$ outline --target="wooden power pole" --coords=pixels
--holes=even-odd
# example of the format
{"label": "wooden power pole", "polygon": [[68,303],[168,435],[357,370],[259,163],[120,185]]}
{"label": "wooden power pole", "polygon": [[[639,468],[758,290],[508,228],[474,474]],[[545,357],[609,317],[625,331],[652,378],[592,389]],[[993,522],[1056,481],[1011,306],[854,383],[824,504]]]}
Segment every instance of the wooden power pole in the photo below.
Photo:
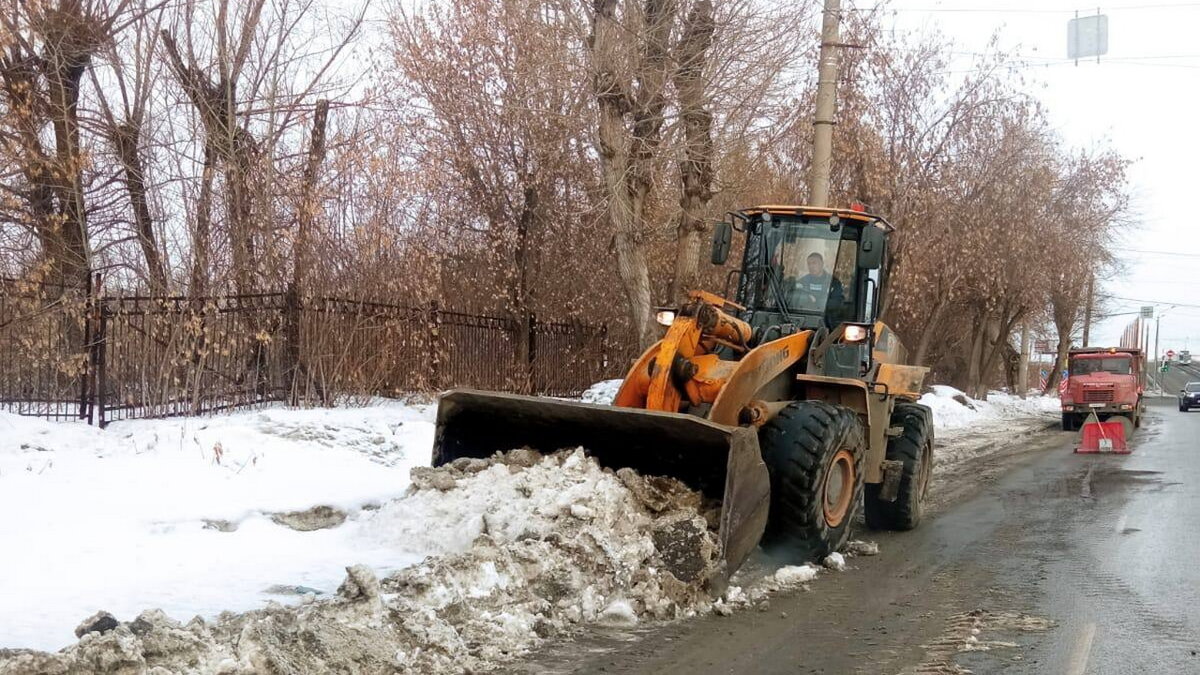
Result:
{"label": "wooden power pole", "polygon": [[818,78],[814,124],[813,154],[809,185],[809,205],[820,207],[828,206],[832,160],[832,138],[836,112],[836,91],[837,85],[840,13],[841,0],[825,0],[824,5],[818,69]]}
{"label": "wooden power pole", "polygon": [[1086,295],[1085,314],[1082,339],[1082,346],[1087,348],[1089,345],[1094,299],[1094,284],[1095,276],[1093,274],[1089,276]]}

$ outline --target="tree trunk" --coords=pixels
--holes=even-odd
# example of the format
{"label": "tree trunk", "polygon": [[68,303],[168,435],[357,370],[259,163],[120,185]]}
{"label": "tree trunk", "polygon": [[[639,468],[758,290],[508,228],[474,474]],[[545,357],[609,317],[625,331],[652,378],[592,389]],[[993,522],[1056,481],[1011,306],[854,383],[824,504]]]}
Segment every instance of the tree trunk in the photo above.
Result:
{"label": "tree trunk", "polygon": [[[222,70],[215,83],[193,63],[185,62],[174,39],[163,29],[161,36],[172,67],[183,89],[196,109],[205,132],[206,158],[214,171],[219,163],[224,168],[227,227],[232,255],[232,272],[237,293],[247,294],[257,290],[261,261],[256,257],[254,213],[257,151],[255,141],[249,132],[237,125],[235,75]],[[262,2],[255,2],[252,14],[261,9]],[[211,191],[211,181],[206,184]]]}
{"label": "tree trunk", "polygon": [[705,228],[703,215],[711,196],[713,143],[712,136],[712,115],[706,108],[704,69],[714,30],[711,0],[697,0],[688,16],[679,48],[679,65],[674,76],[684,134],[684,158],[680,163],[681,190],[675,266],[669,297],[677,304],[682,302],[686,293],[698,284],[701,249]]}
{"label": "tree trunk", "polygon": [[930,345],[934,336],[942,333],[945,329],[942,320],[950,303],[944,299],[938,301],[922,327],[912,361],[913,365],[926,365]]}
{"label": "tree trunk", "polygon": [[140,144],[140,129],[133,123],[116,125],[113,130],[116,150],[125,178],[126,188],[133,212],[136,233],[146,266],[147,278],[151,294],[165,294],[168,290],[168,279],[162,255],[158,246],[148,203],[144,169],[139,152]]}
{"label": "tree trunk", "polygon": [[260,261],[256,260],[253,233],[254,227],[249,163],[239,156],[227,161],[224,175],[226,192],[226,211],[232,256],[233,276],[237,293],[248,294],[257,291],[258,268]]}
{"label": "tree trunk", "polygon": [[53,49],[47,74],[51,105],[57,163],[56,176],[52,180],[59,204],[61,250],[59,256],[61,283],[83,289],[87,285],[90,274],[90,244],[87,227],[82,175],[84,163],[79,143],[79,127],[77,106],[81,81],[90,55],[65,54]]}
{"label": "tree trunk", "polygon": [[1025,321],[1022,326],[1021,349],[1018,358],[1018,369],[1016,386],[1020,397],[1025,398],[1029,390],[1029,381],[1028,377],[1031,353],[1031,338],[1030,325],[1029,321]]}
{"label": "tree trunk", "polygon": [[192,238],[192,271],[189,291],[192,296],[202,296],[208,293],[210,273],[212,187],[215,176],[215,152],[206,144],[205,157],[197,199],[195,227]]}
{"label": "tree trunk", "polygon": [[1067,366],[1068,353],[1071,347],[1070,334],[1074,324],[1073,320],[1069,325],[1055,324],[1058,336],[1057,352],[1054,367],[1047,380],[1047,384],[1042,395],[1048,395],[1052,392],[1056,392],[1061,381],[1061,373]]}
{"label": "tree trunk", "polygon": [[[593,61],[593,88],[598,108],[597,146],[607,199],[608,218],[613,229],[612,248],[616,261],[618,277],[626,296],[631,325],[639,346],[648,346],[654,339],[650,317],[652,307],[649,274],[644,248],[643,235],[646,199],[651,185],[650,174],[653,152],[662,120],[664,71],[666,60],[665,44],[671,27],[662,17],[668,3],[664,0],[646,0],[644,20],[650,29],[636,74],[639,84],[639,95],[635,101],[630,89],[634,75],[623,60],[620,45],[629,29],[616,19],[617,0],[595,0],[589,45]],[[632,130],[625,124],[628,113],[634,116]]]}
{"label": "tree trunk", "polygon": [[[293,245],[293,272],[288,294],[288,312],[286,330],[288,365],[288,377],[285,382],[290,384],[293,395],[292,405],[296,405],[302,389],[305,396],[313,380],[309,375],[303,356],[301,337],[301,326],[307,277],[311,260],[311,234],[319,207],[317,183],[318,173],[326,153],[326,126],[328,110],[328,99],[317,100],[310,139],[310,145],[301,186],[302,193],[297,215],[297,230]],[[329,403],[323,392],[318,392],[323,404]]]}
{"label": "tree trunk", "polygon": [[319,99],[316,104],[310,140],[310,146],[303,176],[301,201],[298,211],[296,236],[293,245],[293,271],[292,284],[301,294],[304,290],[311,261],[311,234],[320,206],[317,185],[318,172],[326,154],[326,128],[329,103],[328,99]]}
{"label": "tree trunk", "polygon": [[1009,340],[1017,322],[1021,320],[1027,311],[1023,308],[1014,309],[1010,315],[1007,307],[994,322],[989,324],[990,330],[994,330],[995,335],[986,347],[980,371],[983,379],[983,394],[981,398],[986,399],[987,384],[986,379],[996,368],[998,358],[1003,351],[1005,347],[1009,347]]}
{"label": "tree trunk", "polygon": [[532,312],[530,299],[529,246],[530,237],[540,204],[540,199],[537,189],[531,185],[526,185],[523,191],[523,199],[521,211],[517,221],[517,238],[514,259],[517,275],[517,279],[512,292],[511,303],[515,311],[517,362],[521,381],[516,383],[519,390],[528,393],[534,393],[535,387],[533,365],[533,329]]}
{"label": "tree trunk", "polygon": [[983,312],[976,312],[977,322],[972,336],[971,349],[968,359],[968,395],[974,398],[978,398],[981,387],[982,375],[981,370],[983,350],[987,329],[987,315]]}

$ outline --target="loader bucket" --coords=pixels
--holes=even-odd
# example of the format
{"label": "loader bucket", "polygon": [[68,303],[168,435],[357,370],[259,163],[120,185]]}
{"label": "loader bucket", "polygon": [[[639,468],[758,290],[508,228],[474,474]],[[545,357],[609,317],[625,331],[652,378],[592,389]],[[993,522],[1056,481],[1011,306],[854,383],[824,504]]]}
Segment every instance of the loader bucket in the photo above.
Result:
{"label": "loader bucket", "polygon": [[509,394],[455,389],[440,396],[432,465],[439,466],[463,457],[486,458],[497,452],[527,447],[546,454],[566,448],[582,447],[603,466],[613,469],[628,467],[643,475],[672,477],[722,503],[719,530],[725,561],[724,576],[715,582],[721,586],[757,545],[767,520],[769,501],[769,481],[754,429],[719,425],[695,416]]}

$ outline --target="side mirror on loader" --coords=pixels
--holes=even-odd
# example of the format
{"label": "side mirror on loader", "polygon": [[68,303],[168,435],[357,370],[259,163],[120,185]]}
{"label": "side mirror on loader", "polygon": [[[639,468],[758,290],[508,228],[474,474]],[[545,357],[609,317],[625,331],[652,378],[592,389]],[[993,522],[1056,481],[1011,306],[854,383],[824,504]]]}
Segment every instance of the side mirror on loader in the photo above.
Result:
{"label": "side mirror on loader", "polygon": [[863,227],[859,248],[859,253],[856,265],[861,269],[870,270],[882,268],[885,241],[885,236],[883,231],[873,225],[867,225]]}
{"label": "side mirror on loader", "polygon": [[732,239],[732,225],[727,222],[718,222],[714,227],[712,243],[711,260],[712,264],[717,265],[723,265],[726,261],[730,251]]}

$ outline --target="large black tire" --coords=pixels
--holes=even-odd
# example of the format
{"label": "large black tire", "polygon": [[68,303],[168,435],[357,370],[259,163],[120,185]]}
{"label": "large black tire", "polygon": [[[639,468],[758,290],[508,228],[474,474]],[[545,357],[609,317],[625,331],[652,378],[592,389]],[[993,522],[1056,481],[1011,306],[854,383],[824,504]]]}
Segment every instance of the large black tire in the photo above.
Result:
{"label": "large black tire", "polygon": [[866,484],[864,497],[865,519],[869,528],[879,530],[911,530],[918,526],[922,517],[923,507],[933,470],[933,430],[931,425],[932,415],[928,407],[916,403],[898,402],[895,407],[889,425],[903,427],[901,435],[891,438],[886,449],[886,459],[903,463],[896,499],[890,502],[880,499],[882,484]]}
{"label": "large black tire", "polygon": [[1080,427],[1079,418],[1075,413],[1062,413],[1062,430],[1067,431],[1078,431]]}
{"label": "large black tire", "polygon": [[798,561],[819,559],[840,548],[847,540],[861,500],[863,481],[864,434],[857,414],[845,407],[817,401],[801,401],[790,404],[764,426],[760,433],[760,445],[771,483],[770,510],[762,545],[772,553]]}

